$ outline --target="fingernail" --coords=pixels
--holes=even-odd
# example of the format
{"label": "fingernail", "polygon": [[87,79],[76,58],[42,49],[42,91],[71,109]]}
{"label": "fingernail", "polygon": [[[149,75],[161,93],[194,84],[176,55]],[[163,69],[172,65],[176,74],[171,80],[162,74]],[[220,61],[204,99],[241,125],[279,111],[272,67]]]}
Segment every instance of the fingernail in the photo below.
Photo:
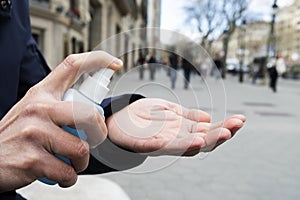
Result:
{"label": "fingernail", "polygon": [[123,65],[123,61],[119,59],[118,59],[114,60],[114,62],[112,64],[113,66],[118,67]]}

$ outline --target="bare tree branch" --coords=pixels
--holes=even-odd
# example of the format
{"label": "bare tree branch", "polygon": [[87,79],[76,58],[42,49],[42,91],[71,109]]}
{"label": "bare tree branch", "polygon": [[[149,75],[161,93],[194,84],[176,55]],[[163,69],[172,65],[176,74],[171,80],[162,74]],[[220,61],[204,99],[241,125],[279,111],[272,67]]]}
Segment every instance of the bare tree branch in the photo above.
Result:
{"label": "bare tree branch", "polygon": [[[246,11],[248,7],[249,0],[223,0],[222,12],[224,16],[226,19],[226,25],[227,29],[224,31],[226,31],[226,35],[223,40],[223,46],[224,56],[223,61],[225,65],[226,66],[226,62],[228,51],[228,46],[232,35],[235,31],[237,26],[237,22],[242,20]],[[222,77],[225,78],[226,76],[226,67],[225,67],[222,71]]]}
{"label": "bare tree branch", "polygon": [[[192,25],[196,25],[197,30],[202,34],[202,39],[201,44],[205,49],[211,43],[210,40],[217,32],[222,33],[226,31],[226,35],[223,40],[223,44],[224,58],[223,62],[226,63],[226,59],[228,50],[228,45],[232,35],[236,31],[237,23],[242,20],[248,7],[249,0],[194,0],[190,5],[185,8],[187,14],[188,20]],[[222,75],[225,79],[226,73],[226,68],[225,68]]]}
{"label": "bare tree branch", "polygon": [[219,7],[218,1],[206,0],[194,0],[190,5],[185,8],[186,11],[188,16],[188,20],[191,24],[195,24],[198,31],[203,35],[202,39],[201,44],[205,48],[211,36],[215,31],[217,29],[218,29],[223,22],[222,18],[220,14],[221,14],[220,5]]}

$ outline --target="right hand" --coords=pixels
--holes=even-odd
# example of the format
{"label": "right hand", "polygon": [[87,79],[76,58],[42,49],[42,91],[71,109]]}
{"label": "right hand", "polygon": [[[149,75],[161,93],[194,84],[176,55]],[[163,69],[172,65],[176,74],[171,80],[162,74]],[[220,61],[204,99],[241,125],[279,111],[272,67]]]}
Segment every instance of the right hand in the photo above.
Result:
{"label": "right hand", "polygon": [[[67,58],[51,73],[42,81],[38,84],[30,89],[22,100],[15,105],[4,117],[0,122],[0,192],[10,191],[27,185],[39,178],[44,177],[57,182],[63,187],[69,187],[76,183],[77,177],[77,173],[82,171],[87,167],[89,159],[89,146],[95,146],[103,141],[107,135],[107,131],[104,118],[100,116],[98,110],[92,106],[80,103],[66,102],[61,101],[64,94],[78,79],[84,73],[99,70],[100,68],[109,67],[115,70],[121,69],[122,63],[118,59],[104,52],[98,51],[94,52],[74,55],[72,55]],[[75,127],[79,129],[83,129],[89,138],[86,142],[64,131],[60,127],[65,125]],[[59,154],[70,159],[72,163],[72,167],[53,155]],[[73,115],[76,107],[76,117]]]}
{"label": "right hand", "polygon": [[119,146],[132,151],[146,155],[155,156],[165,155],[186,156],[193,156],[201,152],[206,152],[211,151],[231,138],[243,126],[246,119],[244,115],[234,115],[221,122],[214,124],[210,123],[211,118],[209,114],[201,110],[189,109],[177,104],[161,99],[146,98],[138,100],[111,116],[106,120],[110,140]]}

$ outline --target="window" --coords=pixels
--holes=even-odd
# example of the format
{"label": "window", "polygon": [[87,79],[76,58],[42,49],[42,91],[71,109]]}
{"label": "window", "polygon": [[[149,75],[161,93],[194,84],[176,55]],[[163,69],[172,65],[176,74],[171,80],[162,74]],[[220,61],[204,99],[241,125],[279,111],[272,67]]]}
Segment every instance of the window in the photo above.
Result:
{"label": "window", "polygon": [[30,0],[30,2],[33,6],[34,5],[46,8],[50,8],[50,0]]}
{"label": "window", "polygon": [[36,42],[38,46],[42,53],[44,50],[44,30],[35,28],[33,28],[32,31],[32,35]]}
{"label": "window", "polygon": [[79,0],[70,0],[70,9],[71,13],[77,17],[78,18],[80,18],[79,4]]}

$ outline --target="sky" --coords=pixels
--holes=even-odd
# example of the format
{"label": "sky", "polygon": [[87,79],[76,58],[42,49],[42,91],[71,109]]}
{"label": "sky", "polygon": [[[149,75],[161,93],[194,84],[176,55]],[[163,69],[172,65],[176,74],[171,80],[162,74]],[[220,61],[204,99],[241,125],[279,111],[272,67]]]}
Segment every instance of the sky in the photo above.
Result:
{"label": "sky", "polygon": [[[162,9],[161,24],[161,28],[176,31],[178,31],[192,38],[196,38],[200,36],[199,35],[196,31],[191,30],[183,25],[186,20],[186,16],[183,9],[186,4],[187,0],[162,0]],[[274,0],[252,0],[249,4],[249,10],[250,10],[256,13],[265,13],[264,19],[267,20],[271,17],[270,16],[271,8],[273,4]],[[277,3],[279,7],[282,7],[290,4],[294,1],[292,0],[278,0]]]}

